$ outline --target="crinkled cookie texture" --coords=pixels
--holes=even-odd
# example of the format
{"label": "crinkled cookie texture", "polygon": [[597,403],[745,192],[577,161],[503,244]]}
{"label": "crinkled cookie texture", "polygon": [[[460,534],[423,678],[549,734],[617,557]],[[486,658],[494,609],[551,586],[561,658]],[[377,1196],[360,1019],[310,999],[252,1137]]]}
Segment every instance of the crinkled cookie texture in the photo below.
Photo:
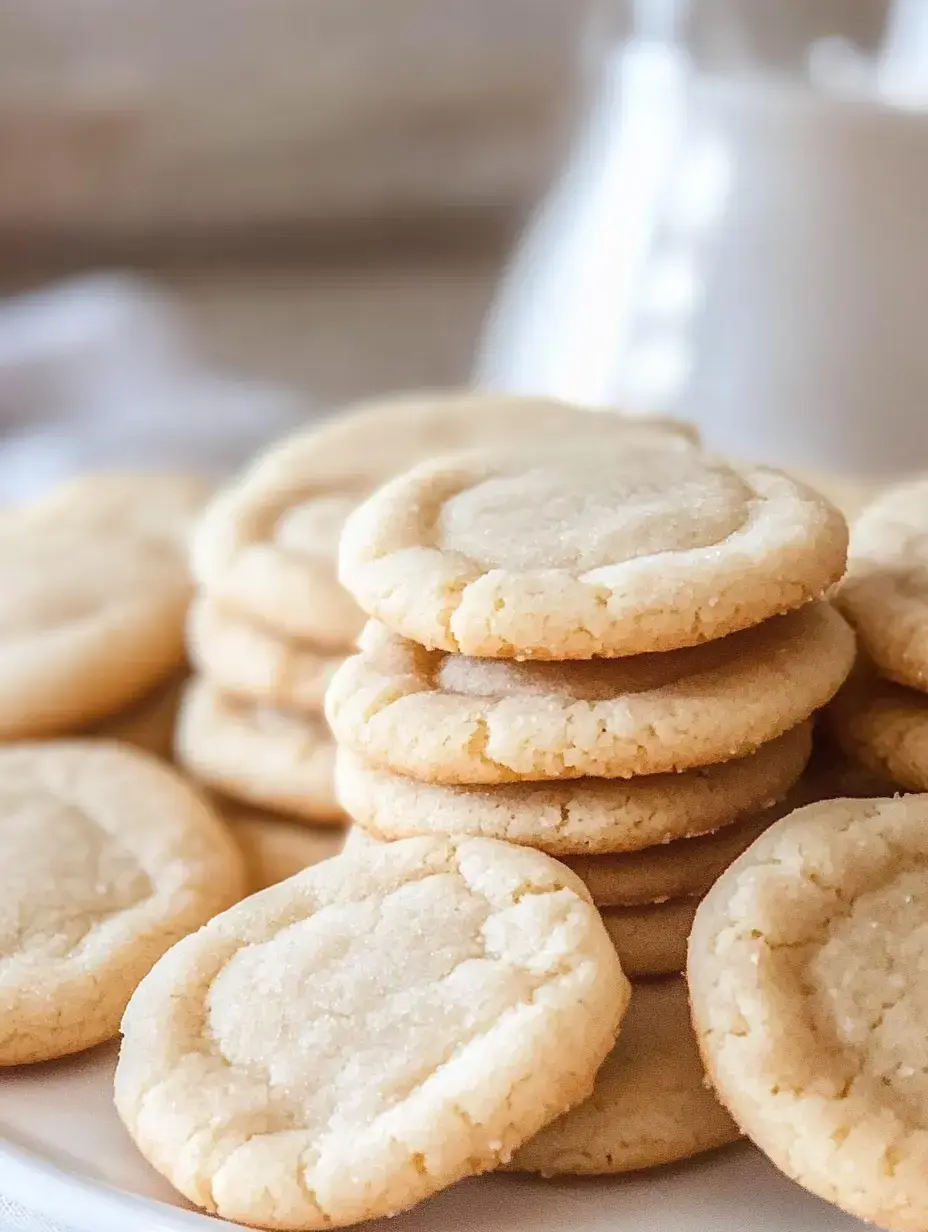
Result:
{"label": "crinkled cookie texture", "polygon": [[345,811],[367,830],[388,840],[435,832],[493,837],[540,849],[558,856],[589,854],[596,861],[601,853],[632,852],[717,830],[758,812],[784,796],[803,771],[811,749],[811,724],[801,724],[742,759],[671,775],[655,775],[630,780],[582,779],[536,783],[525,782],[476,787],[430,784],[372,767],[345,747],[336,754],[336,794]]}
{"label": "crinkled cookie texture", "polygon": [[848,576],[836,601],[855,628],[863,651],[886,677],[923,691],[928,691],[928,479],[922,479],[889,489],[866,509],[854,523]]}
{"label": "crinkled cookie texture", "polygon": [[344,815],[334,795],[334,743],[322,716],[281,711],[225,696],[203,678],[196,678],[187,686],[179,715],[175,749],[178,762],[203,784],[232,798],[311,822],[341,824]]}
{"label": "crinkled cookie texture", "polygon": [[686,965],[687,942],[699,900],[695,898],[682,898],[665,902],[626,907],[606,907],[602,909],[603,922],[617,952],[623,969],[630,978],[637,978],[670,975],[683,971]]}
{"label": "crinkled cookie texture", "polygon": [[484,451],[429,461],[386,484],[350,516],[340,544],[340,577],[362,608],[396,633],[432,648],[474,656],[562,660],[666,651],[714,640],[819,598],[844,574],[848,532],[842,515],[818,495],[773,469],[736,468],[691,449],[671,450],[620,438],[613,443],[587,442],[554,450]]}
{"label": "crinkled cookie texture", "polygon": [[700,907],[692,934],[688,967],[694,1021],[707,1070],[720,1097],[741,1126],[781,1170],[808,1189],[854,1215],[887,1228],[915,1232],[928,1226],[928,990],[924,977],[928,953],[928,797],[922,795],[889,800],[835,800],[802,808],[777,824],[724,874]]}
{"label": "crinkled cookie texture", "polygon": [[178,668],[183,660],[183,621],[191,590],[186,565],[187,536],[209,490],[204,481],[194,477],[136,474],[91,476],[68,483],[37,504],[5,513],[0,531],[0,740],[61,734],[107,716],[138,699]]}
{"label": "crinkled cookie texture", "polygon": [[803,721],[832,697],[851,669],[855,652],[852,630],[828,604],[816,604],[703,646],[627,659],[556,663],[476,659],[428,650],[391,634],[373,621],[362,634],[361,653],[347,660],[335,675],[326,697],[326,712],[338,742],[378,766],[428,782],[481,784],[589,776],[623,778],[685,770],[744,757]]}
{"label": "crinkled cookie texture", "polygon": [[276,884],[317,863],[337,854],[343,845],[342,831],[332,827],[313,827],[293,822],[280,815],[223,802],[221,811],[245,857],[250,891],[255,892]]}
{"label": "crinkled cookie texture", "polygon": [[186,677],[184,672],[177,672],[167,681],[134,703],[85,730],[81,735],[101,737],[130,744],[167,761],[172,760],[175,726]]}
{"label": "crinkled cookie texture", "polygon": [[684,979],[673,978],[637,984],[617,1044],[597,1075],[592,1097],[549,1126],[517,1152],[509,1168],[516,1171],[536,1172],[546,1176],[616,1174],[674,1162],[737,1141],[741,1133],[706,1085],[704,1071],[690,1021],[687,991]]}
{"label": "crinkled cookie texture", "polygon": [[126,1012],[115,1090],[118,1112],[147,1159],[193,1202],[226,1218],[280,1230],[341,1226],[403,1210],[463,1177],[493,1168],[558,1115],[590,1095],[597,1069],[612,1047],[631,992],[608,938],[581,884],[559,863],[541,854],[491,840],[427,838],[366,847],[324,862],[242,903],[172,950],[140,986]]}
{"label": "crinkled cookie texture", "polygon": [[303,641],[277,634],[204,595],[195,600],[188,615],[187,628],[188,653],[193,665],[219,689],[225,693],[275,708],[300,712],[321,711],[327,684],[345,656],[328,652]]}
{"label": "crinkled cookie texture", "polygon": [[865,671],[852,677],[831,704],[825,716],[830,732],[848,757],[864,765],[874,774],[900,787],[916,792],[928,790],[928,699],[923,694],[878,678]]}
{"label": "crinkled cookie texture", "polygon": [[115,1036],[126,1003],[141,978],[173,943],[234,902],[244,893],[244,863],[232,839],[202,799],[174,773],[137,750],[97,740],[13,745],[0,750],[0,864],[4,870],[0,912],[0,1066],[51,1059],[87,1048]]}
{"label": "crinkled cookie texture", "polygon": [[364,619],[336,577],[337,545],[346,518],[356,505],[385,479],[433,455],[472,446],[591,436],[600,441],[630,434],[638,439],[659,437],[669,448],[692,449],[693,430],[674,421],[630,419],[615,413],[596,413],[553,400],[457,391],[433,391],[364,403],[272,447],[239,479],[216,497],[201,523],[193,544],[192,565],[196,578],[209,594],[283,634],[312,641],[331,653],[351,645]]}

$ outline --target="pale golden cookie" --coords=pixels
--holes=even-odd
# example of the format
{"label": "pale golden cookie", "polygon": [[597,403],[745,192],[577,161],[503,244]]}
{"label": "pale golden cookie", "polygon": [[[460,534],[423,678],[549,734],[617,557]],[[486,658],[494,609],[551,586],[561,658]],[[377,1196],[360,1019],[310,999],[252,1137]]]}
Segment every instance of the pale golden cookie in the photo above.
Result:
{"label": "pale golden cookie", "polygon": [[853,521],[869,503],[877,497],[885,485],[874,481],[830,472],[794,468],[790,467],[788,472],[800,482],[820,493],[841,511],[849,522]]}
{"label": "pale golden cookie", "polygon": [[472,656],[561,660],[667,651],[710,641],[796,608],[822,595],[844,574],[848,532],[842,515],[815,493],[772,469],[734,467],[693,450],[659,448],[620,439],[552,450],[485,451],[432,460],[389,482],[354,512],[346,524],[340,547],[340,578],[362,608],[396,633],[428,647]]}
{"label": "pale golden cookie", "polygon": [[347,660],[335,675],[326,697],[326,712],[337,740],[375,765],[430,782],[478,784],[580,777],[629,777],[683,770],[743,757],[801,722],[832,697],[852,667],[855,640],[846,622],[828,604],[816,604],[703,646],[627,659],[556,663],[473,659],[427,650],[391,634],[372,621],[362,636],[361,653]]}
{"label": "pale golden cookie", "polygon": [[321,711],[326,687],[346,654],[332,654],[306,643],[274,633],[205,596],[200,596],[192,604],[187,621],[187,647],[192,664],[221,691],[272,707],[303,712]]}
{"label": "pale golden cookie", "polygon": [[186,679],[186,673],[178,672],[167,681],[132,705],[104,719],[80,734],[90,736],[96,736],[131,744],[164,760],[172,760],[175,727],[182,693]]}
{"label": "pale golden cookie", "polygon": [[691,938],[688,968],[694,1021],[707,1070],[721,1098],[741,1126],[781,1170],[808,1189],[862,1219],[905,1232],[928,1227],[928,988],[923,977],[928,957],[928,796],[912,796],[893,800],[835,800],[802,808],[777,824],[725,873],[700,906]]}
{"label": "pale golden cookie", "polygon": [[607,907],[602,909],[603,922],[619,956],[624,971],[631,978],[671,975],[683,971],[686,964],[687,941],[699,900],[695,898],[682,898],[661,903],[624,907]]}
{"label": "pale golden cookie", "polygon": [[372,767],[347,749],[339,748],[336,758],[336,794],[345,811],[366,829],[389,840],[427,833],[465,834],[497,838],[538,848],[554,855],[630,852],[720,829],[781,799],[800,776],[811,749],[811,725],[806,722],[744,758],[673,775],[654,775],[630,780],[582,779],[475,787],[434,785]]}
{"label": "pale golden cookie", "polygon": [[195,576],[208,593],[284,634],[316,642],[322,650],[339,651],[351,643],[364,621],[353,600],[339,585],[336,574],[337,545],[344,521],[360,500],[391,475],[436,454],[475,445],[593,436],[597,439],[659,437],[669,446],[692,449],[693,430],[672,421],[631,419],[614,413],[596,413],[548,399],[446,390],[399,396],[363,403],[272,447],[211,504],[194,540],[192,563]]}
{"label": "pale golden cookie", "polygon": [[848,576],[836,600],[856,630],[862,650],[884,676],[923,691],[928,691],[928,477],[888,489],[864,511],[854,524]]}
{"label": "pale golden cookie", "polygon": [[295,822],[277,814],[224,803],[222,813],[244,855],[249,875],[249,887],[252,892],[274,885],[319,862],[337,854],[343,845],[342,831],[332,827],[313,827]]}
{"label": "pale golden cookie", "polygon": [[179,717],[175,745],[177,761],[202,783],[237,800],[284,813],[311,822],[341,824],[344,815],[334,796],[334,744],[323,717],[275,710],[225,696],[200,677],[187,686]]}
{"label": "pale golden cookie", "polygon": [[683,979],[673,978],[636,984],[617,1044],[598,1073],[592,1096],[546,1129],[519,1150],[509,1166],[510,1170],[540,1173],[545,1176],[616,1174],[673,1162],[735,1142],[741,1133],[708,1087],[689,1017],[687,989]]}
{"label": "pale golden cookie", "polygon": [[928,699],[922,693],[879,679],[867,671],[855,675],[840,692],[826,712],[825,719],[831,734],[849,758],[864,765],[875,775],[906,789],[917,792],[928,790]]}
{"label": "pale golden cookie", "polygon": [[68,483],[37,504],[4,514],[0,531],[0,739],[64,733],[108,715],[138,699],[178,668],[183,660],[183,622],[190,591],[186,565],[186,537],[208,491],[204,481],[192,477],[136,474],[92,476]]}
{"label": "pale golden cookie", "polygon": [[146,1158],[194,1203],[228,1219],[285,1230],[341,1226],[403,1210],[463,1177],[494,1168],[546,1124],[590,1094],[597,1069],[612,1047],[631,991],[582,883],[549,856],[490,840],[427,838],[366,847],[328,860],[234,908],[172,950],[140,986],[127,1011],[115,1089],[118,1112]]}
{"label": "pale golden cookie", "polygon": [[140,751],[121,745],[95,740],[12,745],[0,750],[0,863],[4,869],[0,913],[0,1065],[13,1065],[64,1056],[115,1036],[126,1003],[141,978],[173,943],[237,900],[244,891],[243,861],[232,839],[204,801],[174,773]]}

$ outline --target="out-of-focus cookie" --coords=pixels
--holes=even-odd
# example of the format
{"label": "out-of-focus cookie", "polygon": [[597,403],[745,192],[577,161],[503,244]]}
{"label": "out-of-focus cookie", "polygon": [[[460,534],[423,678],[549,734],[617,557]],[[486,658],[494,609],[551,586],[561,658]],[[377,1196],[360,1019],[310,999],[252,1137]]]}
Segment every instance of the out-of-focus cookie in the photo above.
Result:
{"label": "out-of-focus cookie", "polygon": [[178,762],[203,784],[234,799],[314,823],[343,824],[344,814],[334,794],[334,744],[323,717],[310,714],[301,715],[260,706],[226,696],[201,677],[193,679],[186,688],[178,720],[175,749]]}
{"label": "out-of-focus cookie", "polygon": [[589,776],[621,778],[678,771],[743,757],[800,723],[831,698],[850,671],[855,653],[852,630],[829,604],[813,605],[703,646],[625,659],[559,663],[477,659],[427,650],[370,622],[361,638],[361,651],[338,670],[327,693],[326,711],[337,740],[371,763],[428,782],[479,784]]}
{"label": "out-of-focus cookie", "polygon": [[317,1229],[342,1226],[400,1211],[462,1178],[494,1168],[549,1122],[590,1095],[598,1068],[612,1048],[631,992],[585,888],[569,871],[546,855],[491,840],[426,838],[366,847],[322,863],[242,903],[172,950],[140,986],[126,1011],[116,1083],[116,1109],[145,1157],[191,1201],[224,1218],[265,1227]]}
{"label": "out-of-focus cookie", "polygon": [[281,815],[223,801],[221,811],[245,857],[250,891],[255,892],[276,884],[317,863],[337,854],[343,846],[343,833],[334,827],[314,827],[296,822]]}
{"label": "out-of-focus cookie", "polygon": [[805,722],[744,758],[675,774],[620,780],[586,778],[538,783],[525,782],[477,787],[434,785],[374,768],[343,747],[336,755],[336,793],[345,811],[366,829],[388,840],[428,833],[465,834],[503,839],[563,856],[590,854],[590,861],[599,861],[601,853],[633,852],[661,845],[652,858],[660,860],[680,840],[725,828],[781,799],[799,778],[808,759],[811,745],[811,725]]}
{"label": "out-of-focus cookie", "polygon": [[14,1065],[68,1055],[115,1036],[127,1000],[142,977],[173,943],[237,900],[244,891],[244,864],[234,841],[203,799],[166,766],[130,747],[96,740],[11,745],[0,750],[0,861],[4,870],[4,891],[0,901],[0,1065]]}
{"label": "out-of-focus cookie", "polygon": [[809,1190],[866,1221],[903,1232],[928,1226],[928,1032],[928,996],[923,975],[928,957],[928,795],[886,800],[834,800],[805,807],[777,823],[719,879],[698,910],[691,938],[688,968],[694,1022],[707,1071],[720,1097],[740,1125],[782,1171]]}
{"label": "out-of-focus cookie", "polygon": [[709,1088],[690,1021],[687,991],[683,978],[673,978],[637,984],[617,1043],[597,1075],[592,1097],[549,1126],[516,1153],[509,1170],[536,1172],[546,1176],[616,1174],[674,1162],[734,1142],[742,1135]]}
{"label": "out-of-focus cookie", "polygon": [[699,900],[695,898],[685,898],[664,902],[625,907],[606,907],[602,909],[603,922],[619,956],[624,971],[631,978],[671,975],[684,971],[686,964],[687,941]]}
{"label": "out-of-focus cookie", "polygon": [[849,759],[864,766],[880,779],[913,792],[928,791],[928,699],[921,693],[879,678],[866,668],[854,674],[827,709],[824,719],[830,733]]}
{"label": "out-of-focus cookie", "polygon": [[89,736],[97,736],[130,744],[167,761],[172,759],[176,721],[186,677],[186,672],[178,672],[167,681],[132,705],[104,719],[81,734]]}

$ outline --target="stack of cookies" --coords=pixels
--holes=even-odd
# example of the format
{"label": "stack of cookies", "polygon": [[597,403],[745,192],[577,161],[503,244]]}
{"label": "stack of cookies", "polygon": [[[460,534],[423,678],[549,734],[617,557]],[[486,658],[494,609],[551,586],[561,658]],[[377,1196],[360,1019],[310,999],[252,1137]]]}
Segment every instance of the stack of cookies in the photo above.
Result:
{"label": "stack of cookies", "polygon": [[915,792],[928,792],[928,506],[928,480],[922,478],[890,488],[869,505],[853,525],[848,577],[835,600],[856,631],[861,655],[856,671],[828,711],[829,730],[846,755],[891,784]]}

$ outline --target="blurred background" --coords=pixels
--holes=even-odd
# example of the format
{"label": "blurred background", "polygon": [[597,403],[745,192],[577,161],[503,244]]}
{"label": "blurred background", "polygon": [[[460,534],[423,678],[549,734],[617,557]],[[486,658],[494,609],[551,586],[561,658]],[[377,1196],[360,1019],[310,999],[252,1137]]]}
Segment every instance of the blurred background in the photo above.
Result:
{"label": "blurred background", "polygon": [[197,0],[174,6],[155,0],[0,0],[0,500],[18,499],[63,473],[90,465],[198,465],[224,472],[280,431],[358,397],[397,389],[468,382],[695,417],[712,443],[746,457],[880,477],[927,462],[922,408],[928,388],[923,302],[928,274],[928,5],[922,0],[474,0]]}

